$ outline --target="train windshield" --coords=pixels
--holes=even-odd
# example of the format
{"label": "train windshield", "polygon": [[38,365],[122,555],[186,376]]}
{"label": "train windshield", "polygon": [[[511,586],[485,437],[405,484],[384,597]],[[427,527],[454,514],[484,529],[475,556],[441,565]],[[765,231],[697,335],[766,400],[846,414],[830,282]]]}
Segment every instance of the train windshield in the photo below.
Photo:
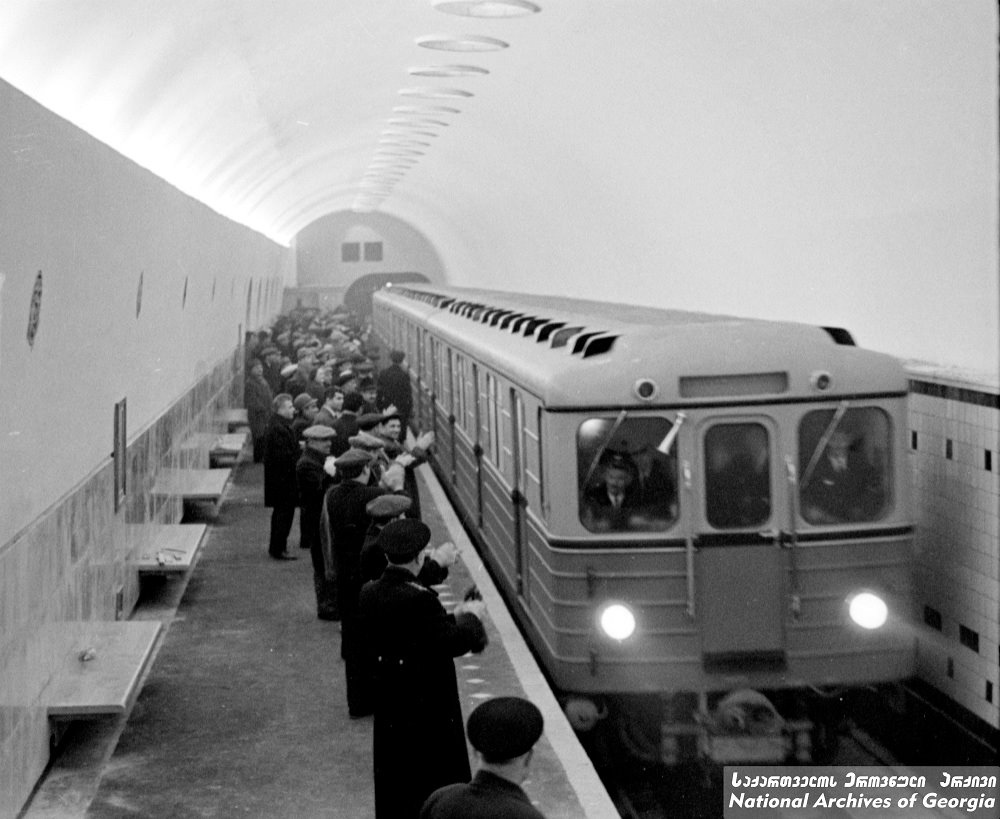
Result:
{"label": "train windshield", "polygon": [[704,443],[706,517],[709,524],[718,529],[735,529],[762,525],[769,519],[771,510],[770,463],[770,445],[768,430],[759,423],[729,423],[713,425],[705,434]]}
{"label": "train windshield", "polygon": [[890,495],[889,476],[891,434],[889,417],[883,410],[872,407],[847,409],[846,405],[840,409],[809,412],[804,415],[799,425],[799,505],[802,518],[812,524],[856,523],[877,520],[886,514]]}
{"label": "train windshield", "polygon": [[669,435],[673,425],[669,420],[661,417],[630,418],[624,411],[616,418],[594,418],[583,421],[578,430],[578,476],[580,520],[590,532],[625,531],[655,531],[667,529],[677,518],[677,469],[676,450]]}

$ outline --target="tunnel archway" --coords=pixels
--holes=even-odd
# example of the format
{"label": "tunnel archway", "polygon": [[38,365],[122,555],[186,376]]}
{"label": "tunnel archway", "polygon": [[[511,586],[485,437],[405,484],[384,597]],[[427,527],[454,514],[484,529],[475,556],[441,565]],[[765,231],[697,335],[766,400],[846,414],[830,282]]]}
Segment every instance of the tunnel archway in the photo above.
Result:
{"label": "tunnel archway", "polygon": [[421,282],[425,283],[431,281],[424,274],[415,272],[400,272],[398,273],[377,273],[364,275],[353,282],[345,293],[343,301],[345,307],[350,311],[360,317],[366,317],[372,313],[372,294],[377,290],[390,283],[396,284],[408,282]]}

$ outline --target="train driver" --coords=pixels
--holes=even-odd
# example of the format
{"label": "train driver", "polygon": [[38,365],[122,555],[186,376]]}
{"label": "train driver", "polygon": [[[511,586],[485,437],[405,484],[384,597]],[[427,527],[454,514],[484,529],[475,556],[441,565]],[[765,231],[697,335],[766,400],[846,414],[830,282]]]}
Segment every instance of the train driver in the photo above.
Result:
{"label": "train driver", "polygon": [[600,481],[584,490],[583,502],[581,506],[581,517],[585,526],[592,531],[619,531],[628,529],[630,516],[637,511],[639,504],[638,481],[638,470],[632,458],[626,453],[606,450],[600,461]]}
{"label": "train driver", "polygon": [[811,473],[804,475],[800,489],[802,512],[804,519],[815,524],[826,524],[870,520],[876,517],[884,506],[884,493],[878,472],[856,448],[854,439],[847,431],[837,430],[830,435],[823,453]]}

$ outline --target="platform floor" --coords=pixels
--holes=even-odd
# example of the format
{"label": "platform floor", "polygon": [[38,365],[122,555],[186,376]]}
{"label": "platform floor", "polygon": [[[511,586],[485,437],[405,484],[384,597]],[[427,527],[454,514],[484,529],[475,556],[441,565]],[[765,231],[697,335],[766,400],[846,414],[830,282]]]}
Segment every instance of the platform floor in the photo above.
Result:
{"label": "platform floor", "polygon": [[[371,719],[348,719],[337,624],[316,619],[309,556],[297,548],[298,518],[289,548],[301,559],[280,563],[268,558],[266,547],[269,513],[262,505],[262,466],[245,462],[237,468],[193,571],[184,578],[148,578],[133,618],[163,620],[165,633],[130,717],[73,725],[23,819],[104,819],[112,817],[267,817],[361,819],[373,816],[371,773]],[[548,819],[615,819],[618,815],[540,676],[525,645],[448,507],[433,502],[443,496],[424,466],[421,484],[423,514],[439,542],[450,538],[463,553],[442,593],[442,603],[456,603],[473,580],[479,584],[488,605],[490,644],[484,654],[455,660],[465,712],[490,695],[522,694],[536,702],[546,716],[546,734],[538,745],[526,791]]]}

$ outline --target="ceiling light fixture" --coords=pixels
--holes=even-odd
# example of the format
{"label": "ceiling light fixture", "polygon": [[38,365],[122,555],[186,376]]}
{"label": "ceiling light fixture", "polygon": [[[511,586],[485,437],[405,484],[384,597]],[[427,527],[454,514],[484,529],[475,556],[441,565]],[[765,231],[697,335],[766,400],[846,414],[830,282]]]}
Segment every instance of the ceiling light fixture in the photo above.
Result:
{"label": "ceiling light fixture", "polygon": [[487,69],[481,67],[470,65],[431,65],[429,66],[421,66],[411,67],[407,72],[413,76],[442,77],[460,77],[469,76],[486,75],[490,73]]}
{"label": "ceiling light fixture", "polygon": [[508,43],[497,38],[475,35],[468,35],[456,36],[439,34],[419,37],[415,41],[418,46],[434,50],[457,52],[480,52],[497,51],[509,47]]}
{"label": "ceiling light fixture", "polygon": [[433,5],[436,10],[446,13],[462,16],[480,18],[500,18],[520,16],[541,12],[540,6],[527,0],[433,0]]}
{"label": "ceiling light fixture", "polygon": [[386,124],[400,126],[438,127],[447,127],[449,123],[438,120],[423,118],[412,119],[398,118],[389,118]]}
{"label": "ceiling light fixture", "polygon": [[430,143],[418,140],[395,137],[385,137],[379,139],[379,144],[388,145],[392,145],[402,147],[430,147]]}
{"label": "ceiling light fixture", "polygon": [[457,114],[461,112],[460,109],[446,106],[413,106],[407,105],[405,106],[396,106],[392,109],[394,113],[413,114],[422,115]]}
{"label": "ceiling light fixture", "polygon": [[474,96],[472,92],[467,91],[460,89],[435,87],[432,86],[404,87],[397,92],[402,96],[417,97],[429,99],[445,99],[470,98]]}
{"label": "ceiling light fixture", "polygon": [[415,136],[431,137],[436,138],[439,134],[429,131],[406,128],[399,130],[386,129],[381,132],[381,136],[386,137],[398,137],[409,138]]}

